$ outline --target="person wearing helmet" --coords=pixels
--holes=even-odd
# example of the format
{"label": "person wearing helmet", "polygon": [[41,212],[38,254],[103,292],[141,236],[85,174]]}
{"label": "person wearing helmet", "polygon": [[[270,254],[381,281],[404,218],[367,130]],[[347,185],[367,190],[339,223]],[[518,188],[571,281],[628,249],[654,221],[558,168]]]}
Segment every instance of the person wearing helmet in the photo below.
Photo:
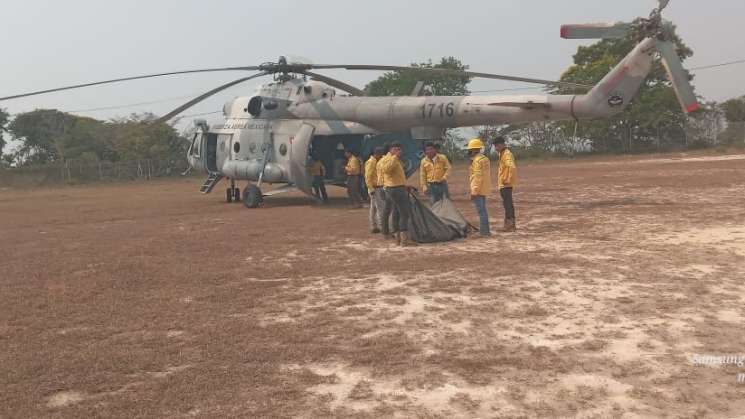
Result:
{"label": "person wearing helmet", "polygon": [[469,141],[467,147],[468,155],[471,160],[471,164],[469,170],[470,192],[470,198],[473,201],[480,218],[479,231],[481,237],[486,237],[490,236],[490,230],[488,212],[486,204],[486,198],[491,192],[490,159],[483,154],[484,144],[480,139],[476,138]]}
{"label": "person wearing helmet", "polygon": [[517,170],[514,156],[510,150],[506,147],[506,143],[504,137],[500,137],[495,140],[494,144],[496,149],[499,154],[498,175],[498,187],[505,211],[505,215],[503,231],[508,232],[512,232],[516,231],[516,226],[515,211],[513,201],[513,190],[517,181]]}

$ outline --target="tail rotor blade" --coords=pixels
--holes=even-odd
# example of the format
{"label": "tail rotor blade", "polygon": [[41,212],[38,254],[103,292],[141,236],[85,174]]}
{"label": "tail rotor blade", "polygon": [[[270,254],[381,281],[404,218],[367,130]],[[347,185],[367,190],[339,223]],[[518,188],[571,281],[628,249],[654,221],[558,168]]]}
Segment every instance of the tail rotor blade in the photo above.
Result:
{"label": "tail rotor blade", "polygon": [[690,83],[687,72],[684,69],[676,50],[675,44],[670,41],[658,41],[657,48],[661,55],[662,60],[682,108],[684,112],[689,113],[697,110],[700,106]]}
{"label": "tail rotor blade", "polygon": [[616,22],[614,23],[577,24],[563,25],[561,28],[561,37],[565,39],[617,39],[624,38],[630,29],[631,25],[623,22]]}
{"label": "tail rotor blade", "polygon": [[155,122],[160,123],[167,121],[186,110],[208,98],[235,85],[269,74],[265,72],[261,72],[247,77],[241,78],[220,86],[205,93],[177,108],[165,115],[157,119]]}

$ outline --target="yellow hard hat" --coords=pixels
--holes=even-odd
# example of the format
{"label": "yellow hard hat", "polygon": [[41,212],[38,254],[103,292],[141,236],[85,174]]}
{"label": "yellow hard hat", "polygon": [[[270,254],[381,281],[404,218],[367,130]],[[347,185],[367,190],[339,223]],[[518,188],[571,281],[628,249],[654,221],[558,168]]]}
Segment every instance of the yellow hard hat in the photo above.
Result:
{"label": "yellow hard hat", "polygon": [[479,150],[485,147],[482,141],[478,138],[474,138],[468,142],[467,149],[470,150],[474,150],[478,149]]}

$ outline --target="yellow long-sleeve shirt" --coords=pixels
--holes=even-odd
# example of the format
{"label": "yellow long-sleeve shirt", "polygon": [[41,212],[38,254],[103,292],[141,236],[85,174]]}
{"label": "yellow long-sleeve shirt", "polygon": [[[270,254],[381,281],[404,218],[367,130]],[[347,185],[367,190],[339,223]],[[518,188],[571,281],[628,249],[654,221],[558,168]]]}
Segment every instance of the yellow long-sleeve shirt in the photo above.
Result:
{"label": "yellow long-sleeve shirt", "polygon": [[381,169],[387,160],[391,158],[392,155],[389,153],[385,154],[380,160],[378,160],[376,167],[377,185],[382,186],[384,185],[384,177],[383,173]]}
{"label": "yellow long-sleeve shirt", "polygon": [[470,194],[473,196],[488,196],[491,192],[490,160],[482,154],[479,154],[472,158],[472,162],[470,166],[469,174],[470,184]]}
{"label": "yellow long-sleeve shirt", "polygon": [[346,174],[349,176],[359,176],[361,173],[361,165],[360,160],[356,156],[352,155],[349,159],[345,168]]}
{"label": "yellow long-sleeve shirt", "polygon": [[446,156],[442,154],[437,154],[433,160],[428,157],[423,158],[420,165],[420,182],[422,190],[426,191],[428,183],[441,183],[447,181],[451,168],[451,164]]}
{"label": "yellow long-sleeve shirt", "polygon": [[378,163],[378,159],[375,158],[375,156],[371,156],[365,164],[365,168],[364,173],[365,181],[368,191],[372,191],[380,185],[378,178],[377,167]]}
{"label": "yellow long-sleeve shirt", "polygon": [[398,157],[390,155],[378,162],[377,169],[379,173],[382,173],[383,179],[383,186],[388,188],[393,187],[404,186],[406,181],[406,175],[402,164]]}
{"label": "yellow long-sleeve shirt", "polygon": [[505,149],[499,154],[498,177],[497,176],[498,183],[498,187],[500,190],[506,188],[515,187],[517,183],[517,169],[514,156],[509,149]]}

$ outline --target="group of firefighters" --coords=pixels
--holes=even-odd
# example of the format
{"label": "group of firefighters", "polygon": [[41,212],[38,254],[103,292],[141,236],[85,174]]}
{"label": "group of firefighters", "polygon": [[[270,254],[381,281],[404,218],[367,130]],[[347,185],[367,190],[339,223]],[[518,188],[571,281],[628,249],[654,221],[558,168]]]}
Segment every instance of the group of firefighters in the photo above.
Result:
{"label": "group of firefighters", "polygon": [[[345,151],[348,195],[353,208],[362,208],[361,179],[362,175],[370,198],[369,212],[370,232],[376,234],[381,232],[385,238],[397,240],[400,246],[410,246],[414,245],[408,233],[409,220],[411,212],[408,194],[416,189],[406,185],[406,176],[402,160],[403,146],[395,142],[384,147],[376,148],[363,167],[359,158],[349,150]],[[487,204],[487,199],[492,190],[491,161],[486,155],[486,146],[480,139],[475,138],[468,142],[467,150],[471,163],[469,167],[469,194],[479,216],[479,237],[491,236]],[[426,193],[433,205],[445,198],[451,198],[447,181],[453,167],[447,157],[439,151],[438,146],[433,143],[426,143],[425,155],[420,164],[420,181],[421,191]],[[512,194],[517,180],[517,170],[513,153],[507,148],[503,138],[498,138],[493,143],[498,153],[498,164],[497,183],[505,213],[503,232],[511,232],[516,230],[515,213]],[[325,202],[327,197],[323,180],[324,166],[315,159],[310,168],[314,179],[313,186],[316,196]]]}

